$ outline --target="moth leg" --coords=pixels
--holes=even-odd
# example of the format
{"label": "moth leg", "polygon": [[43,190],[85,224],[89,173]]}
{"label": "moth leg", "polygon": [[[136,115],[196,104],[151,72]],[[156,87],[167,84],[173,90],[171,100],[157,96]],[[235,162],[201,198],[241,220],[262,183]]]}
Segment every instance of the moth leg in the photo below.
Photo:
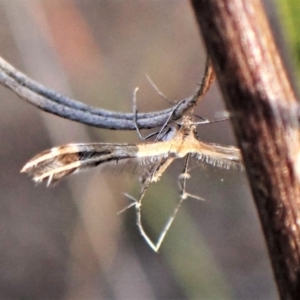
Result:
{"label": "moth leg", "polygon": [[118,213],[121,213],[130,208],[134,206],[136,210],[136,224],[141,235],[153,251],[157,252],[159,247],[154,243],[152,241],[145,231],[142,222],[141,210],[142,206],[142,200],[150,183],[151,183],[151,177],[149,177],[149,178],[145,183],[143,187],[142,192],[138,199],[137,199],[130,195],[126,194],[124,195],[128,198],[133,201],[133,202],[126,207]]}
{"label": "moth leg", "polygon": [[158,238],[157,242],[154,246],[156,247],[152,249],[157,253],[162,244],[171,226],[175,219],[180,207],[182,203],[186,198],[190,196],[185,190],[186,185],[186,181],[190,176],[188,173],[188,164],[190,156],[190,154],[188,154],[186,160],[183,172],[181,173],[180,177],[183,181],[181,189],[181,195],[180,200],[176,206],[172,214],[169,218]]}
{"label": "moth leg", "polygon": [[117,213],[118,215],[124,212],[130,208],[137,205],[137,201],[138,203],[137,199],[130,195],[126,193],[124,193],[124,196],[128,198],[129,200],[134,201],[128,205],[124,208],[122,209]]}
{"label": "moth leg", "polygon": [[133,95],[133,107],[134,121],[134,125],[137,132],[140,138],[140,139],[144,140],[144,137],[142,136],[138,126],[138,119],[137,121],[138,117],[137,116],[138,112],[136,102],[136,96],[137,92],[139,89],[137,86],[134,90]]}
{"label": "moth leg", "polygon": [[190,156],[188,153],[185,163],[184,169],[180,176],[179,175],[179,180],[183,180],[181,187],[180,186],[181,192],[181,197],[172,214],[169,218],[160,235],[156,244],[156,251],[158,251],[163,241],[171,226],[175,219],[180,207],[182,203],[188,196],[188,195],[185,190],[186,186],[186,180],[191,177],[188,173],[188,164]]}
{"label": "moth leg", "polygon": [[[166,129],[173,115],[176,110],[184,100],[181,101],[177,103],[170,113],[167,119],[159,131],[158,131],[151,133],[145,137],[143,137],[139,128],[138,123],[138,115],[136,95],[139,89],[140,88],[136,87],[133,93],[133,107],[134,125],[137,132],[141,140],[146,140],[156,135],[155,141],[158,141],[162,140],[167,131]],[[166,99],[167,99],[157,88],[148,76],[149,75],[146,75],[148,79],[155,89],[159,94],[160,95]]]}
{"label": "moth leg", "polygon": [[202,120],[200,121],[192,123],[195,125],[200,125],[209,124],[221,122],[226,121],[230,120],[229,119],[228,117],[220,118],[221,119],[210,120],[194,114],[192,115]]}
{"label": "moth leg", "polygon": [[188,153],[185,163],[184,169],[179,178],[181,194],[180,199],[174,210],[172,214],[169,218],[158,238],[156,243],[153,242],[145,231],[143,226],[142,219],[141,211],[142,207],[142,200],[145,194],[148,187],[152,181],[159,169],[159,163],[154,169],[149,177],[143,182],[143,186],[141,194],[138,199],[135,198],[127,194],[124,195],[134,202],[129,204],[129,205],[119,212],[120,213],[134,206],[136,210],[136,223],[138,228],[141,235],[153,251],[158,252],[171,226],[175,219],[181,205],[183,201],[190,197],[199,200],[205,200],[202,198],[191,194],[186,192],[186,180],[191,177],[188,173],[188,167],[190,156]]}
{"label": "moth leg", "polygon": [[180,174],[178,182],[181,193],[181,199],[179,203],[180,206],[184,199],[191,198],[198,200],[205,201],[203,198],[196,195],[191,194],[187,192],[186,191],[186,185],[187,179],[189,179],[191,177],[189,173],[188,174],[189,169],[188,166],[191,155],[189,153],[186,158],[184,169],[182,173]]}
{"label": "moth leg", "polygon": [[140,139],[142,140],[146,140],[153,136],[158,134],[158,132],[151,133],[145,137],[143,137],[140,131],[138,124],[138,116],[137,118],[138,113],[136,101],[136,96],[137,92],[139,89],[140,88],[136,87],[133,94],[133,109],[134,121],[134,125]]}
{"label": "moth leg", "polygon": [[[139,204],[140,205],[136,206],[137,212],[137,225],[141,234],[146,241],[152,249],[156,252],[158,252],[169,230],[172,225],[181,206],[184,200],[190,197],[195,199],[204,201],[204,199],[195,195],[186,192],[186,185],[187,179],[191,177],[188,172],[188,168],[189,160],[191,155],[188,153],[185,163],[183,171],[179,177],[179,183],[182,179],[182,183],[180,183],[180,187],[181,193],[180,199],[174,210],[172,214],[169,218],[158,238],[157,242],[153,243],[144,230],[142,225],[141,218],[141,200],[144,195],[145,188],[140,198]],[[148,187],[149,183],[151,182],[151,178],[153,178],[156,172],[153,172],[152,176],[149,179],[145,184],[145,187]]]}
{"label": "moth leg", "polygon": [[[164,227],[162,232],[161,233],[155,246],[156,252],[158,251],[163,241],[171,226],[174,221],[179,210],[184,200],[185,200],[190,197],[195,199],[204,201],[205,199],[202,198],[191,194],[186,192],[186,182],[190,177],[189,173],[188,172],[188,165],[190,157],[190,154],[188,154],[185,163],[184,169],[182,173],[180,174],[179,179],[181,194],[180,199],[168,221]],[[182,180],[182,183],[180,183],[180,180]]]}
{"label": "moth leg", "polygon": [[142,217],[141,212],[142,204],[142,200],[148,187],[150,183],[150,180],[147,185],[144,186],[142,193],[140,196],[136,206],[135,205],[136,211],[136,223],[138,228],[141,235],[153,251],[156,252],[158,251],[157,245],[152,241],[145,231],[142,222]]}
{"label": "moth leg", "polygon": [[175,101],[173,101],[167,98],[167,96],[166,96],[162,93],[151,79],[150,76],[149,77],[147,73],[146,76],[149,82],[154,89],[158,94],[160,96],[170,103],[170,104],[174,105],[175,103]]}
{"label": "moth leg", "polygon": [[[142,221],[142,215],[141,211],[142,207],[142,201],[148,188],[151,183],[157,181],[159,177],[159,173],[164,171],[166,169],[161,169],[163,165],[169,161],[167,160],[165,161],[161,161],[156,164],[147,177],[144,177],[142,181],[142,191],[138,199],[135,198],[130,195],[126,194],[124,195],[127,197],[131,200],[133,201],[133,202],[129,204],[129,205],[119,212],[120,214],[131,207],[135,207],[136,213],[136,223],[139,231],[141,235],[153,251],[158,252],[159,249],[162,243],[164,236],[160,235],[159,239],[158,239],[157,243],[154,243],[150,238],[144,229]],[[167,233],[166,231],[164,235]]]}
{"label": "moth leg", "polygon": [[142,205],[141,201],[145,193],[145,191],[148,186],[150,182],[150,180],[146,188],[146,186],[145,186],[139,200],[137,202],[136,208],[137,226],[142,236],[147,243],[154,252],[158,252],[165,237],[174,220],[180,205],[177,205],[176,209],[175,210],[164,227],[163,230],[159,236],[157,242],[155,243],[151,240],[145,231],[143,227],[141,215],[141,209]]}
{"label": "moth leg", "polygon": [[186,100],[181,100],[183,101],[180,101],[174,106],[167,119],[161,128],[155,140],[155,141],[159,141],[162,135],[162,134],[170,121],[173,115],[176,110],[181,104],[181,103]]}

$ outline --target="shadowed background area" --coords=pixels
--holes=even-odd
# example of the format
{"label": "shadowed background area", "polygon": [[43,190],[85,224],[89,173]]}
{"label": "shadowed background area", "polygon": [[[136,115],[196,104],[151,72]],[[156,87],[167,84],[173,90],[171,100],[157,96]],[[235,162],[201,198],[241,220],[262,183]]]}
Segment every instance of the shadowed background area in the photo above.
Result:
{"label": "shadowed background area", "polygon": [[[44,113],[20,99],[10,91],[0,86],[1,98],[0,107],[0,190],[0,299],[63,299],[70,300],[93,299],[276,299],[277,295],[261,230],[244,172],[233,170],[220,170],[209,166],[194,169],[188,182],[188,191],[206,199],[206,201],[189,200],[184,203],[158,254],[154,253],[142,239],[135,225],[135,213],[132,208],[117,216],[116,214],[128,204],[123,192],[138,196],[139,190],[137,175],[132,172],[101,172],[97,169],[74,176],[50,188],[40,185],[36,186],[26,175],[18,173],[26,161],[39,152],[51,147],[72,142],[140,142],[135,132],[102,130],[89,127]],[[0,0],[0,55],[29,76],[47,86],[90,105],[121,112],[132,112],[132,91],[139,86],[137,97],[139,111],[147,112],[168,108],[168,102],[160,97],[147,80],[145,74],[149,75],[161,91],[171,100],[179,100],[192,95],[204,71],[205,55],[189,2],[180,0],[167,1],[33,0]],[[177,161],[168,171],[159,183],[150,187],[143,206],[143,218],[146,230],[155,241],[179,199],[177,179],[183,167],[183,162]],[[235,144],[229,122],[198,126],[200,140],[227,145]],[[222,116],[225,110],[216,82],[197,109],[197,114],[212,120]]]}

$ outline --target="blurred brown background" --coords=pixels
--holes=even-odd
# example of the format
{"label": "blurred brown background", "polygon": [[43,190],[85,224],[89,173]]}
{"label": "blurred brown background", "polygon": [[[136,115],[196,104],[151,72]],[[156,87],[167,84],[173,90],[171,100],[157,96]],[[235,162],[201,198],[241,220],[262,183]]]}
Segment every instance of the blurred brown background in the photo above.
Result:
{"label": "blurred brown background", "polygon": [[[205,202],[190,200],[184,203],[158,255],[145,244],[136,227],[134,209],[128,210],[120,215],[116,213],[128,204],[123,192],[138,196],[139,186],[134,174],[100,172],[96,170],[77,175],[51,188],[41,185],[37,186],[19,171],[28,159],[42,150],[61,144],[72,142],[139,142],[136,132],[118,132],[92,128],[44,113],[15,96],[12,92],[0,86],[1,98],[0,107],[0,189],[0,299],[64,299],[68,300],[103,299],[276,299],[277,295],[261,230],[244,172],[221,170],[210,167],[195,169],[188,183],[188,191],[205,198]],[[199,82],[204,69],[205,55],[189,3],[181,0],[158,1],[44,0],[0,0],[0,55],[32,78],[64,94],[94,106],[121,112],[130,112],[132,108],[132,94],[135,87],[139,86],[138,105],[140,111],[153,111],[168,107],[168,103],[157,95],[146,79],[145,72],[170,99],[179,100],[191,95]],[[176,162],[158,184],[152,185],[148,192],[143,209],[145,226],[153,239],[157,237],[178,199],[177,178],[183,166],[181,162]],[[205,141],[231,145],[235,143],[228,121],[199,127],[199,136]],[[216,83],[198,109],[198,114],[214,120],[225,111]]]}

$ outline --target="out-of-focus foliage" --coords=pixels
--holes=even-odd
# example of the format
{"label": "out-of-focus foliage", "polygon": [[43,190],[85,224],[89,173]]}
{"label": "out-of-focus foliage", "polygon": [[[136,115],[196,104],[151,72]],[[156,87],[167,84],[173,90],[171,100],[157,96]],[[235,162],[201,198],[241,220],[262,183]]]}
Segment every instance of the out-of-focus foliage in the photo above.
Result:
{"label": "out-of-focus foliage", "polygon": [[300,4],[299,0],[277,0],[277,9],[280,21],[288,43],[294,60],[296,62],[292,64],[297,70],[298,78],[300,75]]}

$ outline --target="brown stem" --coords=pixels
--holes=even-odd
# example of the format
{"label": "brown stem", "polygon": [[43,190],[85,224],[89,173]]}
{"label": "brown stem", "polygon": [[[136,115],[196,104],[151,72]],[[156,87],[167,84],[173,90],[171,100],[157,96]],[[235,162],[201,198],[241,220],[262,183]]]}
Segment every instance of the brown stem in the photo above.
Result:
{"label": "brown stem", "polygon": [[259,0],[192,0],[194,11],[208,52],[211,56],[218,80],[228,108],[230,112],[238,142],[242,150],[245,163],[253,194],[265,236],[281,299],[300,299],[300,201],[299,166],[300,140],[295,109],[298,105],[296,98],[277,50],[262,6]]}

